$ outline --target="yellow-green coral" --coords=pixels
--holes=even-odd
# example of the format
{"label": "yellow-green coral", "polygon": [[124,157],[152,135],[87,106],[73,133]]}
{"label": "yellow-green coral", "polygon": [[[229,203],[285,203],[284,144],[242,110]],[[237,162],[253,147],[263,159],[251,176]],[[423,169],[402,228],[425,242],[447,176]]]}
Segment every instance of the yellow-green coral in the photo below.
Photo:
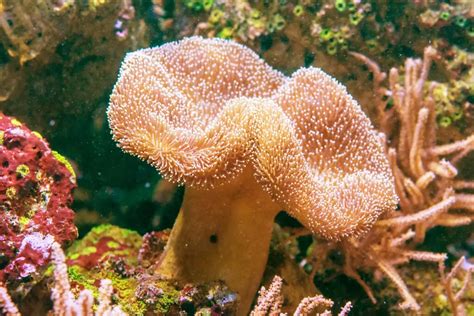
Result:
{"label": "yellow-green coral", "polygon": [[349,17],[350,24],[355,25],[355,26],[359,24],[362,20],[364,16],[363,15],[363,14],[359,12],[357,12],[350,14]]}
{"label": "yellow-green coral", "polygon": [[19,221],[21,229],[23,229],[27,226],[30,221],[30,218],[29,218],[25,216],[20,216],[19,219]]}
{"label": "yellow-green coral", "polygon": [[204,10],[209,11],[212,7],[214,3],[214,0],[203,0],[203,6]]}
{"label": "yellow-green coral", "polygon": [[178,291],[165,282],[159,282],[159,287],[163,289],[163,295],[161,296],[156,304],[155,308],[156,308],[155,312],[160,313],[167,313],[172,305],[176,304],[178,300],[179,295],[179,291]]}
{"label": "yellow-green coral", "polygon": [[471,83],[461,80],[453,80],[448,83],[438,83],[432,91],[434,102],[435,100],[437,118],[438,126],[445,127],[451,126],[455,122],[462,121],[464,117],[464,112],[463,105],[466,103],[467,99],[470,95],[474,95],[474,88]]}
{"label": "yellow-green coral", "polygon": [[17,166],[16,171],[17,175],[22,178],[27,176],[30,172],[30,171],[29,167],[25,164],[21,164]]}
{"label": "yellow-green coral", "polygon": [[448,11],[441,11],[439,15],[440,19],[446,21],[448,21],[450,19],[451,15]]}
{"label": "yellow-green coral", "polygon": [[218,9],[213,9],[215,10],[212,10],[208,20],[211,23],[215,24],[219,22],[224,15],[224,13],[223,11]]}
{"label": "yellow-green coral", "polygon": [[32,135],[33,134],[39,138],[39,139],[43,139],[43,137],[40,133],[36,131],[32,131]]}
{"label": "yellow-green coral", "polygon": [[7,198],[12,199],[15,197],[17,192],[15,187],[8,187],[6,190],[6,194]]}
{"label": "yellow-green coral", "polygon": [[228,39],[232,38],[233,33],[233,29],[229,27],[225,27],[219,32],[217,36],[221,38]]}
{"label": "yellow-green coral", "polygon": [[78,254],[79,256],[84,255],[89,255],[97,252],[97,248],[93,246],[90,246],[86,247],[82,248],[82,249]]}
{"label": "yellow-green coral", "polygon": [[97,8],[102,6],[106,4],[109,1],[107,0],[89,0],[89,7],[93,10],[97,9]]}
{"label": "yellow-green coral", "polygon": [[20,121],[14,118],[12,118],[11,121],[12,125],[15,126],[21,126],[22,124]]}
{"label": "yellow-green coral", "polygon": [[284,18],[279,14],[275,14],[269,24],[269,31],[272,32],[276,30],[278,30],[278,31],[284,28],[286,24],[286,22]]}
{"label": "yellow-green coral", "polygon": [[346,1],[344,0],[335,0],[335,6],[338,11],[341,12],[345,11],[345,10],[347,6]]}
{"label": "yellow-green coral", "polygon": [[334,37],[334,34],[331,29],[327,28],[324,28],[319,34],[321,41],[328,41]]}
{"label": "yellow-green coral", "polygon": [[[84,288],[91,290],[94,296],[97,297],[97,281],[103,279],[111,279],[113,288],[116,292],[118,301],[124,311],[131,315],[142,315],[146,312],[146,307],[145,303],[140,301],[135,298],[135,290],[138,284],[136,278],[124,276],[115,270],[112,263],[111,258],[123,260],[127,265],[136,266],[137,260],[138,250],[141,244],[141,237],[135,232],[110,225],[102,225],[92,229],[82,240],[76,242],[68,249],[67,258],[71,261],[68,268],[68,272],[71,282],[73,290]],[[96,268],[88,269],[83,267],[85,262],[88,266],[92,264]]]}
{"label": "yellow-green coral", "polygon": [[64,165],[71,174],[72,176],[72,180],[75,181],[76,177],[75,171],[69,161],[63,156],[56,151],[52,151],[52,153],[55,159],[59,161],[60,163]]}
{"label": "yellow-green coral", "polygon": [[98,289],[95,285],[94,287],[95,280],[92,278],[88,277],[86,273],[85,274],[85,270],[78,266],[69,266],[68,269],[68,276],[71,282],[74,282],[91,291],[94,297],[98,298]]}
{"label": "yellow-green coral", "polygon": [[302,5],[298,5],[296,6],[295,6],[293,10],[293,14],[298,17],[302,15],[304,12],[304,7]]}
{"label": "yellow-green coral", "polygon": [[112,249],[118,249],[120,246],[120,244],[114,241],[109,241],[108,243],[107,241],[107,246]]}

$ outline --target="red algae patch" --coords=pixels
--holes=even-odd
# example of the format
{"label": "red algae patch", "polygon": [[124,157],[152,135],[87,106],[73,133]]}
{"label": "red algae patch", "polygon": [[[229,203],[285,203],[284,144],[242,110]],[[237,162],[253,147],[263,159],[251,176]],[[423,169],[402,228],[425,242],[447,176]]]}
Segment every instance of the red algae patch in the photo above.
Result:
{"label": "red algae patch", "polygon": [[77,236],[77,229],[74,223],[74,212],[69,208],[72,201],[72,191],[76,186],[75,174],[69,162],[60,154],[50,149],[49,145],[39,133],[30,130],[18,120],[7,116],[0,113],[0,282],[27,282],[38,278],[49,260],[51,244],[55,241],[63,245],[73,241]]}

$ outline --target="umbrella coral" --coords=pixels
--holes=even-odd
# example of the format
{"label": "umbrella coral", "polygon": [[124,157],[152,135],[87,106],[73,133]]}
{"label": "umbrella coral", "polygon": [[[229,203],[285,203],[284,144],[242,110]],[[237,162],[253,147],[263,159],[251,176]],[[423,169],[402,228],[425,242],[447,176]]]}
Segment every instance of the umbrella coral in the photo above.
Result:
{"label": "umbrella coral", "polygon": [[284,208],[315,233],[334,240],[359,235],[366,231],[382,212],[393,209],[397,201],[389,166],[379,137],[357,104],[337,82],[321,71],[313,68],[300,70],[288,79],[267,65],[250,50],[238,44],[221,40],[209,40],[195,37],[160,47],[142,50],[127,55],[111,98],[108,115],[114,137],[121,148],[151,163],[169,180],[187,185],[182,208],[169,239],[168,245],[157,267],[159,274],[184,282],[202,282],[221,279],[241,295],[240,313],[246,313],[259,284],[267,258],[273,220],[279,209]]}

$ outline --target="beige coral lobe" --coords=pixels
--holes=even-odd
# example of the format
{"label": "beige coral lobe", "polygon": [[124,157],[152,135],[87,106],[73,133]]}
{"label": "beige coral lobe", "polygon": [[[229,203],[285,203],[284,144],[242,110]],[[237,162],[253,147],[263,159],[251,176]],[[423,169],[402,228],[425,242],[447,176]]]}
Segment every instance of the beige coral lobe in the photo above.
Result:
{"label": "beige coral lobe", "polygon": [[227,101],[241,97],[269,97],[285,79],[282,74],[270,68],[253,52],[236,43],[220,40],[205,40],[196,36],[177,43],[166,44],[160,47],[141,50],[128,54],[123,63],[118,80],[111,97],[108,115],[113,134],[122,149],[136,155],[154,165],[164,176],[172,181],[195,186],[208,186],[232,178],[244,168],[250,146],[245,119],[246,109],[242,104],[228,104]]}
{"label": "beige coral lobe", "polygon": [[[269,183],[269,192],[294,216],[315,233],[329,239],[339,239],[350,236],[359,236],[369,229],[381,213],[394,208],[397,202],[391,171],[378,135],[356,101],[347,92],[343,86],[318,68],[299,69],[276,93],[274,99],[294,124],[294,132],[299,140],[291,146],[294,152],[282,154],[280,158],[275,158],[282,149],[268,155],[274,159],[283,159],[278,164],[286,166],[286,173],[281,170],[274,173],[283,175]],[[268,133],[267,139],[278,138],[286,132],[283,128],[280,132]],[[270,192],[279,192],[278,197]]]}

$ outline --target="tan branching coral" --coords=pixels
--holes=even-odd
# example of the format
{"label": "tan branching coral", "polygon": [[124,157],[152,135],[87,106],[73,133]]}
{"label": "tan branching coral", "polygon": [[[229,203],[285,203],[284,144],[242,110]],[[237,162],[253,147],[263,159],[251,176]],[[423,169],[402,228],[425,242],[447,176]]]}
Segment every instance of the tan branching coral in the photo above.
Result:
{"label": "tan branching coral", "polygon": [[[465,257],[461,257],[456,263],[448,274],[446,274],[444,264],[440,266],[440,270],[442,277],[442,283],[444,286],[454,316],[458,316],[467,315],[466,308],[463,303],[462,299],[469,287],[472,287],[472,276],[474,273],[474,265],[468,262]],[[464,275],[461,287],[455,292],[453,290],[453,278],[457,275],[464,274]]]}
{"label": "tan branching coral", "polygon": [[2,313],[2,315],[9,316],[20,316],[19,310],[12,300],[9,294],[8,293],[7,288],[2,284],[0,284],[0,310]]}
{"label": "tan branching coral", "polygon": [[[123,316],[128,315],[123,312],[119,306],[113,306],[111,302],[111,298],[113,291],[111,280],[101,280],[99,291],[98,304],[97,311],[93,311],[94,298],[90,290],[85,289],[80,292],[76,300],[74,295],[71,291],[69,282],[65,255],[59,244],[55,241],[51,247],[51,254],[54,267],[54,274],[53,287],[51,291],[51,299],[53,303],[53,310],[47,313],[48,315],[61,316]],[[6,288],[0,284],[0,308],[6,316],[20,316],[18,309],[9,296]]]}
{"label": "tan branching coral", "polygon": [[257,303],[254,308],[250,314],[250,316],[273,315],[279,315],[282,307],[283,302],[283,298],[281,294],[281,290],[283,283],[282,278],[276,275],[273,279],[268,289],[262,286],[259,292]]}
{"label": "tan branching coral", "polygon": [[359,236],[366,232],[383,212],[394,209],[397,201],[391,173],[381,140],[357,104],[340,84],[320,70],[312,68],[299,70],[289,79],[272,69],[248,48],[228,41],[195,37],[158,47],[127,54],[111,97],[108,115],[114,138],[122,149],[140,157],[155,166],[167,180],[187,185],[182,208],[171,234],[167,248],[157,267],[158,274],[184,282],[200,282],[221,279],[241,295],[241,315],[247,311],[261,278],[266,261],[274,216],[283,208],[299,220],[314,233],[333,240]]}
{"label": "tan branching coral", "polygon": [[88,316],[92,315],[99,316],[122,316],[126,315],[119,306],[113,306],[111,303],[111,296],[113,292],[112,284],[110,280],[102,280],[99,288],[98,307],[94,314],[93,309],[94,298],[91,291],[86,289],[82,290],[79,294],[76,300],[70,289],[70,285],[67,272],[67,268],[65,255],[59,244],[55,242],[52,246],[52,259],[54,266],[54,286],[52,290],[51,298],[53,302],[53,310],[52,315],[59,316]]}
{"label": "tan branching coral", "polygon": [[[286,314],[281,312],[284,299],[281,292],[283,281],[281,277],[275,276],[267,290],[264,286],[260,290],[256,305],[250,314],[250,316],[285,316]],[[324,308],[323,313],[315,313],[319,316],[332,316],[330,309],[334,303],[332,300],[324,298],[321,294],[316,296],[303,298],[293,314],[295,316],[300,316],[313,315],[316,311],[316,310]],[[346,316],[352,308],[351,302],[347,302],[343,307],[338,315],[341,316]]]}
{"label": "tan branching coral", "polygon": [[[427,83],[430,65],[437,52],[431,47],[427,47],[423,59],[407,59],[403,79],[395,67],[390,71],[388,88],[382,86],[386,76],[373,61],[362,55],[355,53],[351,54],[364,62],[373,73],[378,127],[386,134],[385,145],[390,164],[395,180],[395,188],[400,200],[400,210],[385,213],[366,236],[360,239],[349,238],[342,243],[345,259],[344,272],[359,282],[371,299],[375,302],[375,297],[370,288],[357,273],[357,269],[366,269],[371,267],[381,271],[396,284],[403,299],[400,307],[418,310],[419,306],[397,271],[396,266],[411,260],[433,262],[442,264],[446,258],[445,254],[418,251],[414,251],[412,245],[423,241],[427,230],[436,226],[454,227],[469,224],[473,221],[474,195],[461,191],[474,188],[472,182],[456,178],[458,174],[456,164],[474,148],[474,135],[450,144],[437,144],[434,100],[432,94],[435,82]],[[387,96],[393,100],[393,107],[387,107]]]}

